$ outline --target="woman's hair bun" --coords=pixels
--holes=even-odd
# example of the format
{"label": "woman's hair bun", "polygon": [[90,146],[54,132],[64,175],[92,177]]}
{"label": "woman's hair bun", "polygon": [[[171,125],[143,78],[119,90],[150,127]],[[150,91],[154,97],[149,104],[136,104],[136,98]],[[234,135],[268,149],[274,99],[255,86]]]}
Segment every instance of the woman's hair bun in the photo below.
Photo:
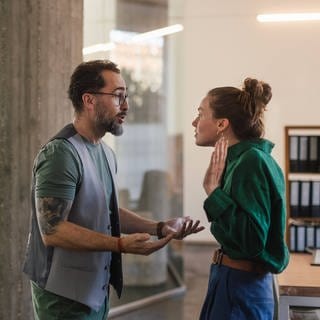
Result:
{"label": "woman's hair bun", "polygon": [[247,92],[255,101],[257,101],[261,102],[266,106],[270,100],[272,96],[272,92],[271,88],[269,84],[262,81],[257,81],[259,80],[251,78],[247,78],[244,80],[243,87],[243,91]]}

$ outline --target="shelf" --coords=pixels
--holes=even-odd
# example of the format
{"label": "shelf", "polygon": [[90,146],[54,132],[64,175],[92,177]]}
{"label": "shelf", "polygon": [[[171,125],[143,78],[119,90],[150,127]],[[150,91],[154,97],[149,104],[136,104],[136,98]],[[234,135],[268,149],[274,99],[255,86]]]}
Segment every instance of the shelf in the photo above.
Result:
{"label": "shelf", "polygon": [[300,136],[307,135],[305,136],[314,135],[320,135],[320,128],[318,127],[309,127],[311,128],[302,127],[298,129],[297,127],[293,128],[291,128],[289,127],[288,131],[288,135],[295,135]]}
{"label": "shelf", "polygon": [[289,173],[288,176],[288,180],[292,180],[307,181],[320,181],[320,172],[312,173],[300,173],[297,172],[293,173]]}
{"label": "shelf", "polygon": [[292,217],[288,218],[288,224],[302,225],[307,224],[305,223],[319,225],[320,223],[320,217]]}
{"label": "shelf", "polygon": [[[296,251],[300,251],[297,245],[302,246],[307,243],[314,243],[314,247],[319,245],[320,217],[315,217],[319,211],[315,210],[320,206],[319,184],[320,180],[320,172],[316,170],[320,167],[320,126],[285,126],[285,174],[286,190],[287,212],[287,230],[286,228],[287,242],[290,250]],[[297,216],[298,213],[306,215],[309,212],[315,216]],[[316,172],[307,172],[308,169],[314,171]],[[291,209],[293,214],[295,215],[291,217]],[[290,169],[296,169],[291,172]],[[300,173],[297,169],[301,169]]]}

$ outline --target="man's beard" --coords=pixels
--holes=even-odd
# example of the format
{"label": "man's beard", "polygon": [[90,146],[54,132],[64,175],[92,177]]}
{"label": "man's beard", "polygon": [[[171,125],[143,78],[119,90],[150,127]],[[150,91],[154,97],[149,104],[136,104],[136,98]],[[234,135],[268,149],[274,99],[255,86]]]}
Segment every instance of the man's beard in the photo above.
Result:
{"label": "man's beard", "polygon": [[103,105],[98,104],[96,105],[95,114],[95,124],[98,132],[103,133],[103,136],[106,132],[110,132],[112,134],[116,136],[121,136],[123,132],[122,124],[118,123],[117,118],[118,114],[112,118],[110,116]]}
{"label": "man's beard", "polygon": [[116,124],[116,119],[113,119],[109,121],[109,123],[107,131],[116,136],[119,136],[123,134],[123,128],[121,124],[117,123]]}
{"label": "man's beard", "polygon": [[115,136],[119,136],[123,134],[123,129],[122,125],[117,122],[117,118],[115,117],[111,119],[108,119],[106,114],[103,114],[98,111],[96,114],[95,121],[96,127],[99,132],[105,132],[103,133],[109,132]]}

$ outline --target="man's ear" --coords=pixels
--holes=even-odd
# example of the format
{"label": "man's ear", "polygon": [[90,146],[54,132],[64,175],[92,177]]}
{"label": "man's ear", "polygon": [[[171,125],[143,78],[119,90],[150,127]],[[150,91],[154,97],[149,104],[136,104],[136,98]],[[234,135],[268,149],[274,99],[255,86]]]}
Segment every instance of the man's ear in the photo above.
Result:
{"label": "man's ear", "polygon": [[96,99],[95,96],[89,93],[84,93],[82,96],[82,100],[84,108],[87,109],[93,109],[93,108],[95,104]]}

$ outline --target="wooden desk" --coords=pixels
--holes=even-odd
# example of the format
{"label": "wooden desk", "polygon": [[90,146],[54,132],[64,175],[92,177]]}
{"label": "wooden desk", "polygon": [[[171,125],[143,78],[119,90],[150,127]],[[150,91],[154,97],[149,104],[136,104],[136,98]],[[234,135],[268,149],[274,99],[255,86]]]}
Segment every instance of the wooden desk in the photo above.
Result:
{"label": "wooden desk", "polygon": [[279,292],[279,320],[289,320],[289,307],[292,306],[320,307],[320,266],[311,266],[310,264],[312,260],[312,255],[310,254],[296,253],[298,254],[291,254],[289,264],[285,271],[277,276]]}

